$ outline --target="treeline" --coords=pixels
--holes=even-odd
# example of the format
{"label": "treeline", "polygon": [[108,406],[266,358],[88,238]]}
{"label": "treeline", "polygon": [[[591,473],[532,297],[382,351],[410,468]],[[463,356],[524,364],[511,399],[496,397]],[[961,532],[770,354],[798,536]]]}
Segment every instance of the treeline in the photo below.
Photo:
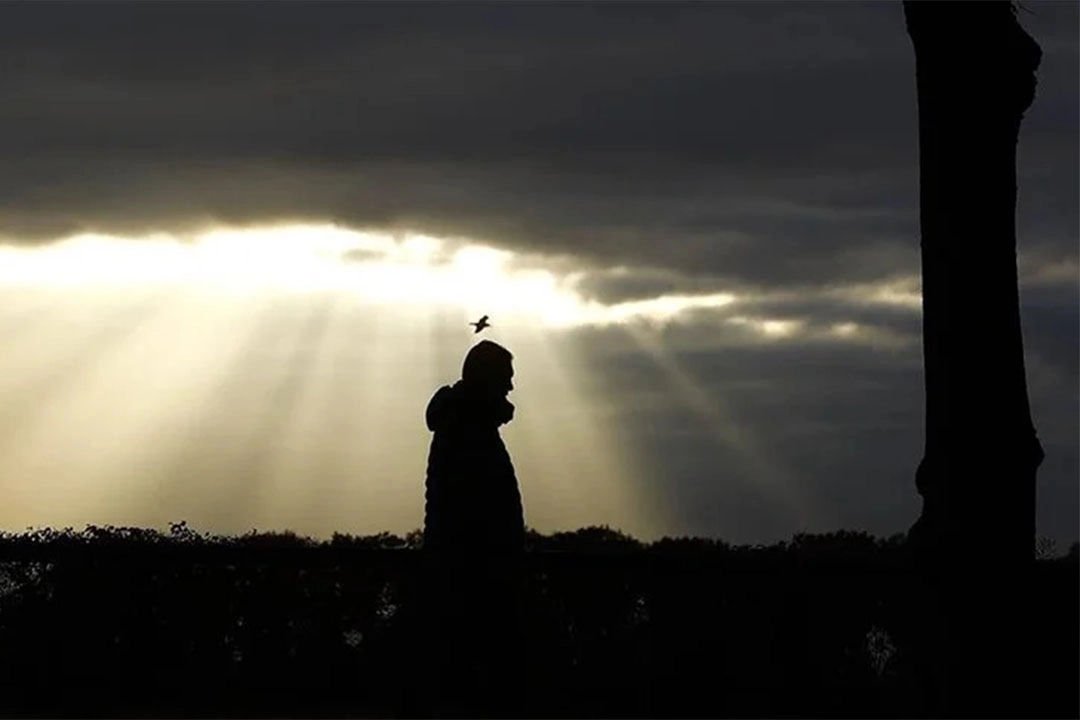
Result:
{"label": "treeline", "polygon": [[[83,530],[43,528],[17,533],[0,531],[0,560],[46,555],[84,548],[121,551],[178,547],[190,548],[313,549],[418,550],[422,548],[422,530],[416,529],[402,536],[386,532],[366,536],[335,533],[328,539],[310,538],[291,531],[261,532],[254,530],[242,535],[219,535],[197,531],[182,521],[170,524],[168,533],[147,528],[88,525]],[[884,539],[862,531],[839,530],[827,533],[797,533],[789,540],[767,545],[735,545],[716,538],[666,536],[654,542],[645,542],[606,526],[589,526],[572,531],[544,534],[530,528],[526,534],[526,549],[530,552],[556,552],[617,554],[645,551],[664,554],[705,554],[763,558],[792,554],[807,557],[843,559],[903,558],[906,552],[905,535],[900,532]],[[1076,562],[1080,557],[1080,543],[1074,541],[1064,553],[1059,553],[1052,538],[1039,537],[1035,556],[1040,560],[1058,560]]]}
{"label": "treeline", "polygon": [[[216,537],[177,523],[166,533],[136,528],[49,529],[0,535],[0,713],[10,716],[411,716],[422,713],[424,640],[413,631],[422,586],[418,581],[420,535],[335,536],[324,542],[283,532]],[[912,564],[901,536],[883,539],[855,531],[801,536],[768,546],[735,546],[714,539],[668,538],[648,544],[605,527],[545,535],[530,531],[523,580],[525,715],[540,717],[744,717],[933,716],[942,694],[927,644],[935,632],[935,586]],[[1038,600],[1030,619],[1039,685],[1032,694],[1033,716],[1077,716],[1078,553],[1075,543],[1065,555],[1037,562],[1025,590]]]}

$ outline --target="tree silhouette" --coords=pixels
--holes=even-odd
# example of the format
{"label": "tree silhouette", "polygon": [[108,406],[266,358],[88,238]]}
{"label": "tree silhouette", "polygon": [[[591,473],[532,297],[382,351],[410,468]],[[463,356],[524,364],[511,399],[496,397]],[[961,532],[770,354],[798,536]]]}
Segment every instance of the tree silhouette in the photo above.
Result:
{"label": "tree silhouette", "polygon": [[924,657],[940,656],[941,712],[951,715],[1031,712],[1024,706],[1030,631],[1024,624],[1030,565],[1034,555],[1036,470],[1043,456],[1031,418],[1025,378],[1016,261],[1016,149],[1021,118],[1033,99],[1041,49],[1017,22],[1015,5],[1003,2],[918,2],[904,1],[907,29],[915,50],[918,101],[926,425],[925,454],[915,479],[923,501],[923,512],[910,533],[914,545],[936,568],[943,623],[924,644]]}
{"label": "tree silhouette", "polygon": [[908,30],[915,48],[919,118],[921,235],[926,406],[926,449],[917,482],[925,503],[916,530],[940,551],[959,550],[969,542],[992,543],[996,562],[1029,560],[1034,552],[1035,472],[1043,457],[1031,418],[1026,386],[1020,318],[1016,256],[1016,149],[1021,118],[1033,99],[1041,49],[1018,23],[1012,5],[1002,2],[908,2],[904,4]]}

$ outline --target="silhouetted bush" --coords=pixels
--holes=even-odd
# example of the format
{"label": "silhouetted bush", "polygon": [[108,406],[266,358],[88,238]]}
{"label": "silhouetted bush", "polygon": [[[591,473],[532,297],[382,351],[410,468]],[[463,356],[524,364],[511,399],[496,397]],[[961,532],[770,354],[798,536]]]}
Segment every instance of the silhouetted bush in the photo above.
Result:
{"label": "silhouetted bush", "polygon": [[[44,529],[0,536],[0,710],[4,715],[219,716],[398,716],[412,714],[411,698],[424,691],[419,671],[424,639],[410,630],[424,587],[418,581],[420,535],[335,536],[324,542],[285,532],[222,537],[201,534],[178,522],[167,533],[135,528]],[[918,627],[927,626],[933,588],[907,565],[902,538],[881,539],[851,531],[799,536],[770,546],[733,546],[715,539],[669,538],[646,544],[613,529],[595,527],[550,535],[529,531],[523,592],[525,711],[533,716],[914,716],[930,714],[935,691],[915,647]],[[1075,714],[1077,666],[1077,551],[1075,543],[1066,555],[1038,562],[1029,592],[1039,600],[1033,631],[1044,673],[1037,715]]]}

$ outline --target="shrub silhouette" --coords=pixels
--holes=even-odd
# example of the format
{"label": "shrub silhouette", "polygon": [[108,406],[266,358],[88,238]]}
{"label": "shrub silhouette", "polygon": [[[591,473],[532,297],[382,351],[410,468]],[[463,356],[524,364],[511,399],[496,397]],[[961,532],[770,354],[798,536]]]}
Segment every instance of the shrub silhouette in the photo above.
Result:
{"label": "shrub silhouette", "polygon": [[[418,592],[416,537],[335,535],[325,542],[286,533],[250,533],[232,538],[200,534],[180,522],[165,533],[136,528],[95,527],[0,534],[0,710],[4,715],[387,716],[414,715],[420,653],[409,628]],[[647,544],[610,528],[592,527],[547,536],[530,530],[525,561],[525,713],[534,716],[759,716],[922,716],[934,714],[935,692],[912,638],[934,608],[932,586],[917,581],[898,538],[881,539],[851,531],[799,536],[770,546],[733,546],[715,539],[668,538]],[[1069,554],[1038,562],[1028,591],[1040,598],[1036,630],[1043,681],[1031,710],[1042,717],[1077,714],[1077,553],[1075,544]]]}

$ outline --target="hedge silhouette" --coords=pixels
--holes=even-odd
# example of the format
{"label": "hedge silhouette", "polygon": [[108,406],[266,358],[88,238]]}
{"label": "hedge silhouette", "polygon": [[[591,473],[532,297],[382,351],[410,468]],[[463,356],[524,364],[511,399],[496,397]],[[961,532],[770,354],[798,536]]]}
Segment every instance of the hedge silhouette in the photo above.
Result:
{"label": "hedge silhouette", "polygon": [[[420,716],[432,713],[425,703],[423,637],[412,630],[418,598],[419,533],[314,540],[286,532],[219,537],[196,533],[180,522],[167,533],[135,528],[48,529],[0,536],[0,712],[9,716]],[[900,536],[882,540],[857,531],[801,536],[770,546],[734,546],[714,539],[670,538],[647,544],[611,529],[594,527],[549,536],[530,531],[525,562],[524,695],[521,715],[541,717],[773,717],[932,716],[942,700],[933,673],[935,598],[932,579],[913,569]],[[1077,715],[1077,549],[1075,544],[1066,556],[1038,561],[1025,590],[1038,600],[1035,617],[1041,685],[1031,695],[1034,716]]]}

